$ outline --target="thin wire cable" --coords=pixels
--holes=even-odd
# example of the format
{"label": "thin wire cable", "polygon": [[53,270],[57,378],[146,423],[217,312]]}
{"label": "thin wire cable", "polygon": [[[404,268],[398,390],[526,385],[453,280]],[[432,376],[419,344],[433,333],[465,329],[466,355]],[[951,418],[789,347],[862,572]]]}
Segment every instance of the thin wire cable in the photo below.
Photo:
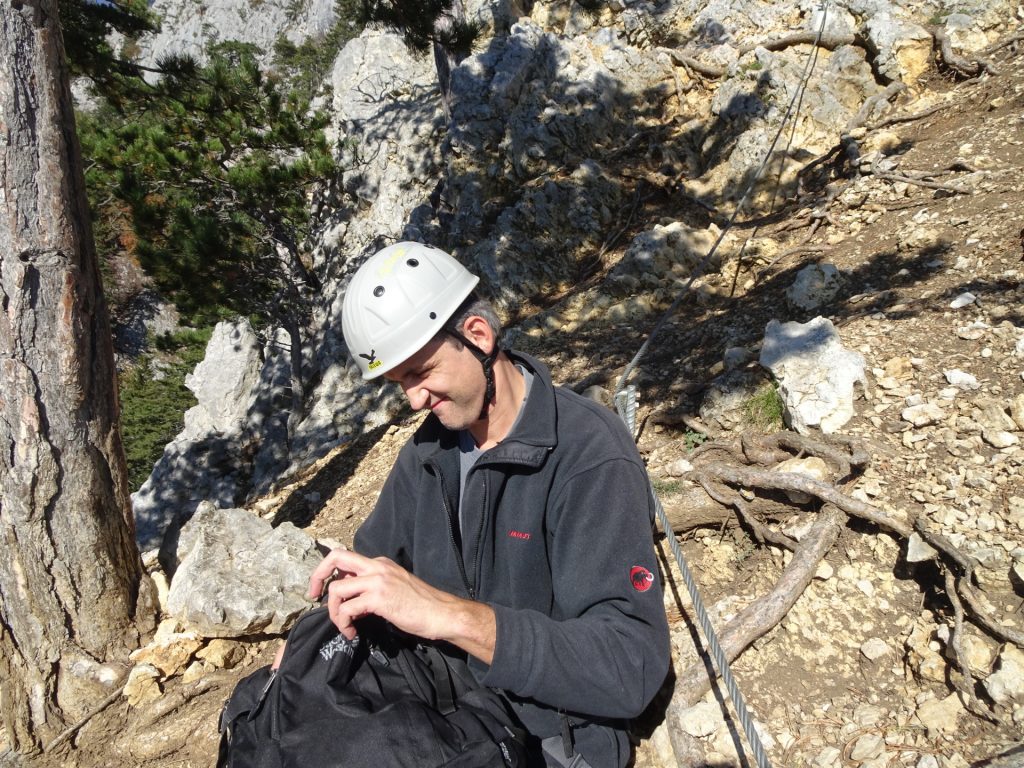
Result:
{"label": "thin wire cable", "polygon": [[[623,373],[613,395],[617,411],[635,438],[636,432],[636,388],[625,386],[628,379],[661,329],[688,293],[695,279],[700,276],[735,221],[768,164],[790,116],[801,102],[817,57],[818,48],[825,26],[829,0],[824,0],[821,6],[822,16],[815,38],[812,54],[808,56],[800,82],[765,156],[725,226],[707,254],[698,265],[677,297],[662,316]],[[771,764],[735,679],[702,600],[695,580],[654,487],[650,483],[650,491],[657,515],[692,602],[696,616],[706,640],[710,653],[729,694],[749,747],[758,768],[771,768]]]}
{"label": "thin wire cable", "polygon": [[[622,374],[616,388],[616,393],[622,391],[629,377],[647,351],[651,343],[688,293],[695,279],[703,274],[706,267],[746,203],[755,185],[762,175],[771,158],[788,120],[804,90],[811,74],[811,65],[817,57],[809,54],[798,88],[791,99],[777,131],[760,165],[748,184],[741,198],[730,217],[709,251],[697,266],[675,300],[663,314]],[[822,7],[822,18],[818,28],[812,50],[816,52],[824,31],[829,0],[824,0]]]}
{"label": "thin wire cable", "polygon": [[[672,528],[671,523],[652,484],[649,488],[655,507],[656,514],[663,527],[664,532],[692,602],[697,620],[707,641],[710,653],[731,699],[751,752],[758,768],[771,768],[771,764],[743,697],[707,612],[695,580]],[[629,387],[624,391],[625,397],[617,396],[615,401],[620,417],[625,421],[631,433],[635,433],[635,419],[636,411],[635,388]]]}

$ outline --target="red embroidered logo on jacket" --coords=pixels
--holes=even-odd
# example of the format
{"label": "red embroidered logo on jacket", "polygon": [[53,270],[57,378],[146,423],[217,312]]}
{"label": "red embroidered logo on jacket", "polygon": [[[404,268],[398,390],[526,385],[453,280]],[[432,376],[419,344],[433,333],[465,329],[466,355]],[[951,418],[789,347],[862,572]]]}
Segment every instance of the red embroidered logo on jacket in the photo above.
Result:
{"label": "red embroidered logo on jacket", "polygon": [[654,581],[654,574],[645,567],[637,565],[632,567],[630,574],[630,581],[634,589],[640,592],[645,592],[649,590]]}
{"label": "red embroidered logo on jacket", "polygon": [[513,529],[508,532],[509,537],[518,539],[523,540],[531,540],[531,534],[527,532],[523,532],[519,531]]}

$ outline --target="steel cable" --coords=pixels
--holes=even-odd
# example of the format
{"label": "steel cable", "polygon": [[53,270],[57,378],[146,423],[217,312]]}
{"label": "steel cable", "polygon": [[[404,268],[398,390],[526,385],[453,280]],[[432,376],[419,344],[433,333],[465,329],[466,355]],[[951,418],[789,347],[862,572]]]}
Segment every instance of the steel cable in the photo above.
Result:
{"label": "steel cable", "polygon": [[[769,163],[787,122],[802,101],[804,92],[817,59],[818,48],[826,23],[829,0],[825,0],[820,7],[821,19],[811,53],[808,57],[800,81],[761,164],[747,186],[729,219],[709,251],[697,266],[675,300],[663,314],[624,371],[618,382],[614,395],[616,409],[633,436],[636,437],[636,388],[625,384],[658,333],[688,293],[695,279],[701,275],[746,203],[754,187]],[[650,490],[657,515],[693,605],[697,620],[706,639],[709,651],[732,701],[749,747],[758,768],[771,768],[770,762],[713,626],[708,615],[695,580],[684,556],[667,515],[652,484]]]}

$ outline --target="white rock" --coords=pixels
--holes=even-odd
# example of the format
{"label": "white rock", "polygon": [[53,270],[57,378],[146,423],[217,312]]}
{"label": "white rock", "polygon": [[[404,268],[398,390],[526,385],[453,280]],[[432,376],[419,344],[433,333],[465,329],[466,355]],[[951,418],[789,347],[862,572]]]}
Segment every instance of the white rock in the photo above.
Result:
{"label": "white rock", "polygon": [[915,714],[917,718],[926,729],[930,737],[956,734],[958,730],[958,719],[965,711],[956,693],[954,693],[941,700],[934,699],[927,701],[920,705]]}
{"label": "white rock", "polygon": [[866,390],[865,361],[862,355],[844,348],[834,325],[825,317],[818,317],[806,323],[770,321],[767,325],[760,356],[761,365],[771,371],[778,382],[789,424],[804,435],[817,425],[825,433],[832,433],[842,427],[854,414],[854,385],[859,381]]}
{"label": "white rock", "polygon": [[681,713],[679,717],[679,725],[686,733],[698,738],[709,736],[717,730],[723,720],[720,708],[716,703],[702,701]]}
{"label": "white rock", "polygon": [[867,733],[858,738],[851,749],[850,756],[852,760],[859,762],[875,758],[882,754],[885,749],[885,742],[883,736],[878,733]]}
{"label": "white rock", "polygon": [[841,275],[835,266],[831,264],[811,264],[800,270],[796,277],[795,281],[786,291],[787,300],[796,308],[807,311],[813,310],[831,301],[837,294],[841,284]]}
{"label": "white rock", "polygon": [[857,588],[864,594],[869,597],[875,596],[875,588],[872,582],[866,579],[859,579],[856,583]]}
{"label": "white rock", "polygon": [[886,642],[880,638],[871,638],[861,645],[860,651],[869,661],[876,661],[890,652],[891,650]]}
{"label": "white rock", "polygon": [[997,671],[992,674],[984,681],[984,685],[989,694],[996,703],[1006,706],[1012,702],[1024,702],[1024,652],[1012,645],[1007,645],[1000,654],[997,663]]}
{"label": "white rock", "polygon": [[926,543],[922,537],[917,532],[913,532],[908,540],[907,553],[906,557],[907,561],[911,563],[928,561],[934,559],[937,554],[936,550]]}
{"label": "white rock", "polygon": [[[805,458],[794,458],[786,460],[773,467],[773,472],[798,474],[820,482],[824,482],[830,479],[828,465],[818,457],[807,457]],[[807,503],[813,498],[809,495],[798,491],[786,491],[788,498],[794,503]]]}
{"label": "white rock", "polygon": [[958,369],[944,370],[944,375],[948,383],[957,388],[963,390],[975,390],[981,387],[975,376]]}
{"label": "white rock", "polygon": [[962,308],[974,303],[978,299],[975,295],[969,292],[964,292],[956,297],[949,305],[950,308],[957,309]]}
{"label": "white rock", "polygon": [[984,430],[982,436],[985,441],[997,449],[1002,449],[1017,445],[1020,441],[1017,436],[1009,432],[1002,430]]}
{"label": "white rock", "polygon": [[921,427],[939,423],[944,417],[944,410],[932,401],[918,405],[914,405],[904,409],[901,414],[902,419],[910,423],[916,427]]}
{"label": "white rock", "polygon": [[812,760],[812,765],[816,768],[837,768],[842,764],[841,759],[841,752],[837,747],[827,746],[820,751]]}

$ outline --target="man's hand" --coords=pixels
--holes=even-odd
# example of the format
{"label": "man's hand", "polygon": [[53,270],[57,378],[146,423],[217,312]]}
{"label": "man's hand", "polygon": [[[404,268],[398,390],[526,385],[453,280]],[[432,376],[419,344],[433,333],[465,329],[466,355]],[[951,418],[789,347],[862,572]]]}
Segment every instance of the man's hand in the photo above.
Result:
{"label": "man's hand", "polygon": [[356,636],[354,621],[360,617],[373,614],[382,617],[401,630],[424,639],[448,641],[488,664],[493,659],[496,631],[494,611],[485,604],[460,598],[432,587],[386,557],[371,559],[342,548],[331,551],[313,572],[309,586],[309,597],[315,599],[322,597],[326,583],[327,603],[330,617],[341,633],[350,640]]}

